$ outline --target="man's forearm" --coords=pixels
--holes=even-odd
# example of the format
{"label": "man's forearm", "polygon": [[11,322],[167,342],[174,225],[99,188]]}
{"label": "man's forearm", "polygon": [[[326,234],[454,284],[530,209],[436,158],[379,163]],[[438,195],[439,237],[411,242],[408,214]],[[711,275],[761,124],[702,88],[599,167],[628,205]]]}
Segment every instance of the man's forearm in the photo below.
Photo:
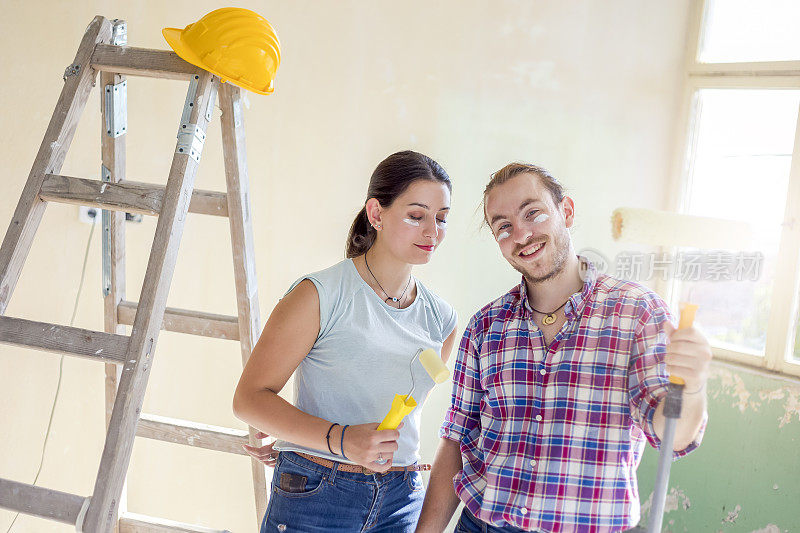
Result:
{"label": "man's forearm", "polygon": [[441,533],[446,527],[459,504],[459,500],[453,488],[453,477],[463,468],[459,443],[450,439],[442,438],[435,457],[419,521],[416,529],[417,533],[426,532],[432,532]]}
{"label": "man's forearm", "polygon": [[[672,450],[679,451],[684,449],[695,440],[700,428],[707,406],[706,391],[704,389],[695,394],[683,394],[681,416],[676,426],[675,437]],[[653,418],[653,424],[657,435],[659,439],[663,438],[665,422],[665,418],[663,414],[664,402],[663,398],[659,404]]]}

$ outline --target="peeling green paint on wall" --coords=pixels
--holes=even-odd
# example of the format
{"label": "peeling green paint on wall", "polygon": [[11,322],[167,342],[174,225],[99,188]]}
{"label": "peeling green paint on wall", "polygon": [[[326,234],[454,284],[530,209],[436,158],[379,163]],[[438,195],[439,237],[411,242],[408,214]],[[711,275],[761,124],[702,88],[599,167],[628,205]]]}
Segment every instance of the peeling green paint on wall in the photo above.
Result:
{"label": "peeling green paint on wall", "polygon": [[[766,375],[715,362],[709,382],[709,421],[702,445],[696,451],[672,464],[663,532],[783,533],[800,531],[800,459],[798,452],[800,441],[800,383]],[[646,524],[654,482],[658,453],[648,446],[638,471],[640,497],[642,504],[642,523]]]}

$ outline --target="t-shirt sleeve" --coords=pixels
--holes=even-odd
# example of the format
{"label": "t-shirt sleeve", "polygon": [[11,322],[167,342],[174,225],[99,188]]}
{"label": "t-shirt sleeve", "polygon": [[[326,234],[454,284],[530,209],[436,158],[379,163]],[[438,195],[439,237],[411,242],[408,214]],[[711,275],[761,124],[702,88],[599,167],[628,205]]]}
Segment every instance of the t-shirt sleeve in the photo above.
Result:
{"label": "t-shirt sleeve", "polygon": [[453,386],[451,398],[451,404],[446,413],[444,421],[439,431],[439,437],[461,442],[470,431],[480,423],[480,402],[483,392],[480,382],[480,370],[478,361],[479,353],[474,339],[475,319],[473,318],[463,334],[456,358],[453,375]]}
{"label": "t-shirt sleeve", "polygon": [[[640,427],[648,441],[654,448],[660,448],[661,442],[654,429],[653,418],[659,403],[666,395],[669,381],[665,361],[667,338],[664,329],[666,321],[674,323],[666,303],[657,295],[651,294],[641,309],[636,328],[632,352],[628,370],[629,405],[631,415],[636,425]],[[673,452],[674,458],[685,455],[699,446],[706,426],[705,418],[695,440],[682,450]]]}
{"label": "t-shirt sleeve", "polygon": [[448,304],[446,304],[447,313],[444,318],[443,322],[442,337],[443,339],[447,339],[453,332],[457,324],[457,314],[454,307]]}
{"label": "t-shirt sleeve", "polygon": [[331,302],[331,296],[326,289],[324,283],[317,274],[308,274],[296,280],[286,292],[282,298],[289,294],[291,291],[305,279],[312,281],[317,291],[320,307],[320,328],[317,340],[321,339],[327,332],[327,327],[330,321],[332,309]]}

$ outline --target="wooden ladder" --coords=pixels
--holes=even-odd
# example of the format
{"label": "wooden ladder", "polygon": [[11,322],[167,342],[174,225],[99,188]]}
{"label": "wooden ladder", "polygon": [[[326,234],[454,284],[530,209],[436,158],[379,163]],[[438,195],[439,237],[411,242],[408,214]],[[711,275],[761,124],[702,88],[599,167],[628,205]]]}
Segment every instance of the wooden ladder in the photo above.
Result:
{"label": "wooden ladder", "polygon": [[[241,444],[258,444],[254,428],[244,431],[143,414],[141,410],[160,329],[240,341],[243,364],[247,361],[260,331],[240,89],[184,61],[171,51],[127,47],[126,22],[97,16],[88,26],[74,60],[64,73],[64,86],[0,249],[0,342],[105,362],[107,434],[92,495],[85,497],[0,478],[0,507],[70,524],[84,532],[146,532],[169,531],[210,532],[218,530],[126,513],[123,491],[135,435],[246,456]],[[4,316],[47,202],[64,202],[103,209],[103,276],[105,331],[95,331]],[[234,317],[165,307],[187,212],[229,217],[239,317]],[[125,180],[126,75],[190,80],[166,187]],[[105,129],[102,139],[102,181],[60,175],[60,169],[99,71]],[[126,212],[159,216],[139,302],[125,301],[124,226]],[[221,121],[227,193],[194,190],[194,181],[217,93],[222,111]],[[264,465],[251,458],[258,524],[265,511],[267,498]],[[132,326],[130,337],[125,334],[125,325]]]}

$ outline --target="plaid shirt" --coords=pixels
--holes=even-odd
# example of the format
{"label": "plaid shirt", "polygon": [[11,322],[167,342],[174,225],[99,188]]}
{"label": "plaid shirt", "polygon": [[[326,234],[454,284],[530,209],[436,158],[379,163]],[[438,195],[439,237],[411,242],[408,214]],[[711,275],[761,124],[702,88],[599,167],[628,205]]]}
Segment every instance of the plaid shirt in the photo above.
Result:
{"label": "plaid shirt", "polygon": [[[599,274],[590,262],[582,292],[573,294],[563,309],[568,320],[547,347],[542,333],[535,325],[523,282],[473,315],[464,333],[455,364],[451,404],[438,435],[459,442],[464,468],[453,478],[456,493],[474,515],[489,524],[550,532],[620,531],[635,526],[640,518],[636,472],[646,441],[657,448],[660,444],[651,421],[661,398],[666,394],[665,335],[661,330],[664,322],[672,319],[667,306],[658,295],[641,285]],[[705,419],[696,441],[673,457],[683,456],[698,446],[705,428]]]}

